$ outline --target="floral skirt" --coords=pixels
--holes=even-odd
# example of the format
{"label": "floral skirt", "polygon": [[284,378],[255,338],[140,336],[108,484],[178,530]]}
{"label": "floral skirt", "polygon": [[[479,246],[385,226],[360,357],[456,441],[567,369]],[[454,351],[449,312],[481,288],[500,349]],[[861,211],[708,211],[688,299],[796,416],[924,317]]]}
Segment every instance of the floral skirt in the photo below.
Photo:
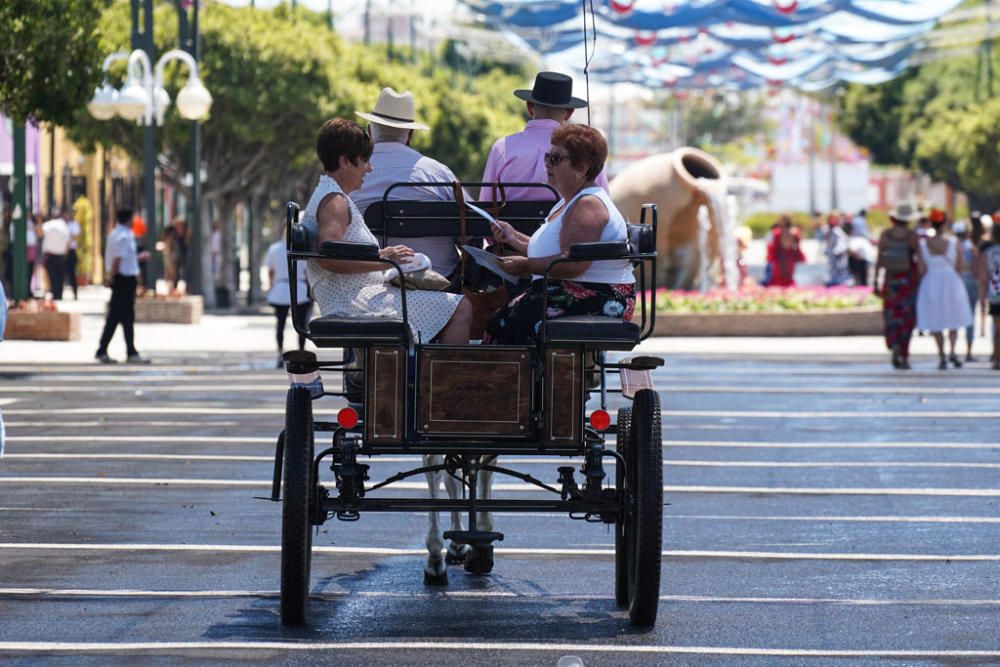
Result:
{"label": "floral skirt", "polygon": [[[632,319],[635,306],[635,284],[614,284],[550,280],[548,286],[547,314],[549,319],[568,316],[598,315],[621,318],[628,321]],[[487,325],[483,340],[483,344],[505,344],[516,345],[533,343],[540,332],[543,303],[543,280],[534,280],[527,291],[517,296],[494,314]]]}
{"label": "floral skirt", "polygon": [[899,347],[904,357],[908,356],[910,340],[916,323],[916,305],[919,280],[914,272],[910,271],[887,273],[885,279],[885,292],[883,304],[883,314],[886,344],[888,348]]}

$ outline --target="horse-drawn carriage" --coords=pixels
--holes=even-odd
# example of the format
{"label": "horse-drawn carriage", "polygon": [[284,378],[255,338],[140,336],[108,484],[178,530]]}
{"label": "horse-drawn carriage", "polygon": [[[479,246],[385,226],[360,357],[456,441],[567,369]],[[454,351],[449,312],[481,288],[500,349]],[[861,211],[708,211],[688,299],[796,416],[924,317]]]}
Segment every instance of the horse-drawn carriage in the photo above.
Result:
{"label": "horse-drawn carriage", "polygon": [[[536,345],[443,345],[414,340],[408,322],[404,282],[400,319],[322,316],[312,320],[302,332],[322,351],[341,349],[337,359],[324,360],[311,353],[292,352],[284,357],[291,382],[287,396],[285,426],[276,449],[272,499],[282,501],[280,608],[283,624],[303,624],[307,614],[313,529],[331,519],[354,522],[365,512],[466,512],[467,530],[453,520],[453,530],[444,533],[449,561],[462,560],[470,573],[487,573],[493,567],[493,544],[504,536],[491,530],[491,512],[558,512],[596,523],[615,525],[615,599],[637,627],[655,623],[659,596],[662,512],[662,462],[659,397],[652,386],[650,371],[664,363],[658,357],[636,356],[608,360],[606,352],[628,352],[652,333],[654,318],[656,207],[644,207],[640,224],[628,226],[628,242],[577,244],[547,269],[563,262],[626,259],[636,266],[639,323],[601,316],[544,318]],[[489,237],[489,223],[482,217],[468,215],[457,202],[389,200],[391,189],[365,215],[375,234],[397,237],[454,236],[459,218],[470,236]],[[313,258],[378,262],[401,272],[399,264],[379,257],[378,246],[327,241],[317,245],[299,221],[299,206],[290,202],[286,213],[289,274],[294,276],[295,262]],[[562,465],[549,483],[500,465],[503,456],[553,455],[583,459],[579,469]],[[480,202],[528,235],[542,223],[552,202]],[[362,458],[389,454],[423,455],[423,465],[378,481],[371,480]],[[540,498],[491,497],[488,480],[495,474],[511,476],[546,494]],[[401,497],[377,493],[398,481],[425,474],[431,482],[431,496]],[[426,583],[445,583],[446,569],[437,567],[443,543],[430,538]],[[314,417],[314,400],[329,395],[347,398],[331,420]],[[632,404],[618,409],[616,424],[607,412],[607,397],[619,392]],[[437,478],[464,492],[439,499]],[[335,373],[338,390],[325,389],[319,374]],[[588,414],[586,405],[592,394],[600,405]],[[617,434],[614,447],[605,441],[609,434]]]}

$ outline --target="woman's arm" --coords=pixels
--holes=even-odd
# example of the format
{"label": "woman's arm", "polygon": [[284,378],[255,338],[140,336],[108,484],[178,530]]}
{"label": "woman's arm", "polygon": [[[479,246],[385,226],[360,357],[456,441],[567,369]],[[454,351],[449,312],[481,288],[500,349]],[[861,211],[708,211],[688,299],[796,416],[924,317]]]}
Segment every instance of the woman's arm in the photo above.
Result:
{"label": "woman's arm", "polygon": [[[342,241],[347,228],[350,223],[350,209],[346,196],[336,193],[330,193],[320,204],[317,211],[318,237],[318,244],[327,241]],[[322,268],[335,273],[346,274],[364,273],[384,270],[390,267],[381,263],[330,259],[316,260]],[[412,250],[405,246],[391,246],[380,250],[380,257],[399,261],[414,254]]]}
{"label": "woman's arm", "polygon": [[493,235],[496,240],[526,255],[530,237],[517,231],[508,223],[497,219],[497,225],[493,229]]}

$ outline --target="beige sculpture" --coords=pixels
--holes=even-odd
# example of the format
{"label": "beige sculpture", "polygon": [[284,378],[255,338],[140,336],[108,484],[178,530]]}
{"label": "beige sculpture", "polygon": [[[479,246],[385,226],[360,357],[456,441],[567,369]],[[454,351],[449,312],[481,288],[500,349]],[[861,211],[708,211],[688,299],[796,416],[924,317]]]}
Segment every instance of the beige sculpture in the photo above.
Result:
{"label": "beige sculpture", "polygon": [[[674,289],[692,289],[696,287],[703,261],[708,267],[721,258],[720,241],[722,223],[719,215],[711,204],[706,188],[714,180],[716,187],[723,186],[724,171],[722,165],[707,153],[691,148],[681,148],[670,153],[653,155],[631,165],[618,174],[610,184],[610,193],[617,207],[630,221],[639,222],[642,203],[656,203],[659,211],[657,249],[660,258],[658,284]],[[708,208],[711,224],[707,231],[704,258],[701,244],[698,213],[701,206]]]}

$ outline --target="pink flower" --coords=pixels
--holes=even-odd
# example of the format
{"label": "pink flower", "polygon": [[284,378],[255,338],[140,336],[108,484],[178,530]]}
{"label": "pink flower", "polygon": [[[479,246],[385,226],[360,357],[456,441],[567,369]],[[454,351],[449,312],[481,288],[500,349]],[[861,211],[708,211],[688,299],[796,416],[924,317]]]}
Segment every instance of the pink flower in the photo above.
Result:
{"label": "pink flower", "polygon": [[569,281],[565,281],[563,284],[563,288],[565,292],[576,299],[583,299],[597,295],[594,291],[583,287],[577,283]]}
{"label": "pink flower", "polygon": [[636,303],[635,297],[626,299],[625,309],[623,313],[622,318],[626,321],[631,321],[633,317]]}

